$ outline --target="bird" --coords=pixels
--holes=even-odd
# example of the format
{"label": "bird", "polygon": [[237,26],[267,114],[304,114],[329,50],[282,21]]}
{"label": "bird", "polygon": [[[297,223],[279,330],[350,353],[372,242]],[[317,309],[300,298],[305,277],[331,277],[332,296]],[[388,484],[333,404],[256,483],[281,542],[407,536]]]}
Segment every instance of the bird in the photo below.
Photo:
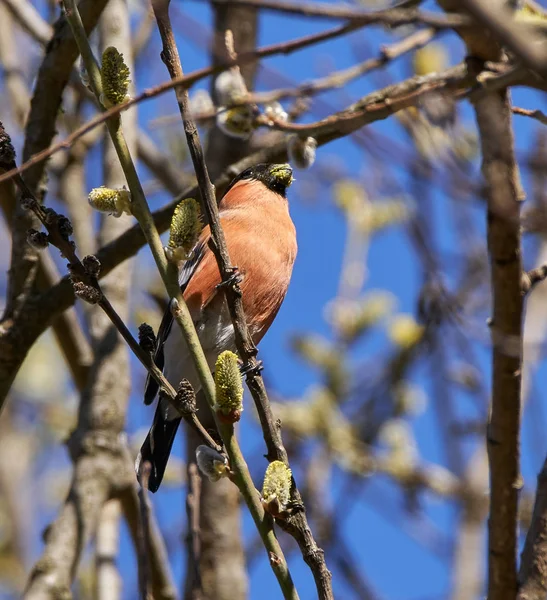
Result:
{"label": "bird", "polygon": [[[253,342],[258,345],[276,317],[287,292],[297,252],[296,229],[289,213],[287,189],[293,181],[290,164],[259,163],[243,171],[231,182],[219,204],[219,215],[231,262],[237,266],[244,311]],[[212,373],[218,355],[225,350],[236,351],[233,327],[223,291],[219,287],[221,279],[215,257],[209,246],[210,229],[207,225],[202,231],[190,257],[179,270],[179,281],[182,293],[191,315],[209,366]],[[135,468],[139,479],[141,464],[150,463],[148,490],[156,493],[162,480],[181,417],[166,399],[159,399],[152,425],[135,462]],[[201,388],[200,381],[180,329],[173,321],[171,310],[167,309],[159,326],[154,360],[172,386],[177,389],[182,379],[188,379],[197,394]],[[149,376],[145,387],[144,402],[150,405],[158,394],[159,384]]]}

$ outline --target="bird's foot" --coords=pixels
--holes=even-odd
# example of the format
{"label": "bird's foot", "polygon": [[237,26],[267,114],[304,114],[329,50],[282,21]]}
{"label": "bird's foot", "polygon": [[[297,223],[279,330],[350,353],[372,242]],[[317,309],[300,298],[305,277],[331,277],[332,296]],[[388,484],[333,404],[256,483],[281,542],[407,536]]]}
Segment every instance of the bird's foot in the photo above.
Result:
{"label": "bird's foot", "polygon": [[258,360],[253,363],[255,364],[245,363],[240,366],[240,372],[242,376],[255,375],[259,375],[264,368],[262,360]]}
{"label": "bird's foot", "polygon": [[224,287],[229,287],[238,286],[243,281],[243,277],[239,270],[237,266],[232,266],[230,269],[233,273],[225,280],[216,285],[216,290]]}

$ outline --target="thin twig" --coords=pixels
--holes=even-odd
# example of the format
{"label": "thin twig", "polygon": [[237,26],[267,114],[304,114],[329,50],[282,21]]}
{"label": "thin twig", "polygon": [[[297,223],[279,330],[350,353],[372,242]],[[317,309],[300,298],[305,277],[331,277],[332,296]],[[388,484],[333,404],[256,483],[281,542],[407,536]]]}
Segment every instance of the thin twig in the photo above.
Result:
{"label": "thin twig", "polygon": [[292,41],[279,43],[261,48],[256,51],[239,55],[236,63],[228,62],[222,65],[200,69],[189,74],[145,90],[123,104],[114,106],[98,115],[76,130],[65,139],[34,155],[16,170],[0,175],[0,183],[13,177],[16,172],[21,173],[34,165],[44,161],[57,151],[68,148],[78,139],[96,127],[125,111],[134,105],[162,94],[169,90],[180,87],[189,88],[203,78],[223,72],[235,64],[242,65],[254,62],[259,59],[278,54],[288,54],[306,47],[335,38],[357,29],[361,26],[350,23],[330,29],[322,33],[305,36]]}
{"label": "thin twig", "polygon": [[472,24],[471,20],[465,16],[454,14],[443,15],[442,13],[421,11],[411,8],[390,8],[372,12],[368,12],[346,5],[339,5],[331,3],[293,2],[286,0],[213,0],[213,3],[218,5],[249,6],[261,9],[312,17],[332,19],[345,19],[361,23],[388,25],[394,27],[403,25],[420,24],[434,27],[439,29],[461,27]]}
{"label": "thin twig", "polygon": [[[180,328],[190,352],[204,392],[210,406],[214,411],[215,399],[215,388],[213,379],[190,314],[182,295],[178,282],[178,272],[175,266],[167,263],[164,251],[131,156],[127,148],[119,120],[115,118],[105,121],[131,191],[132,211],[142,229],[170,298],[173,316]],[[271,563],[285,596],[294,600],[298,597],[280,547],[271,528],[264,518],[264,513],[246,464],[242,456],[231,426],[224,425],[216,419],[218,428],[225,443],[234,473],[233,477],[249,507],[267,548],[277,559]],[[84,64],[88,73],[91,87],[99,103],[102,92],[100,72],[91,49],[74,0],[65,0],[66,14],[81,53]]]}
{"label": "thin twig", "polygon": [[[464,94],[454,96],[457,101],[466,98],[474,100],[493,90],[510,85],[522,84],[524,75],[522,69],[507,67],[503,70],[494,72],[486,71],[475,76],[468,72],[466,65],[462,64],[451,68],[446,71],[425,76],[416,76],[367,95],[351,106],[322,120],[307,124],[284,123],[261,117],[257,119],[257,124],[283,131],[316,136],[321,134],[335,139],[368,124],[384,119],[403,109],[416,104],[423,94],[436,90],[460,90],[474,86]],[[17,173],[21,173],[36,164],[45,160],[58,151],[71,147],[73,143],[88,132],[136,103],[156,96],[170,89],[181,86],[185,89],[203,77],[204,70],[208,73],[224,70],[218,67],[201,70],[144,91],[124,104],[115,106],[98,115],[80,127],[66,138],[37,154],[17,168],[0,175],[0,183],[10,179]],[[234,106],[256,100],[254,94]],[[257,95],[257,100],[262,100],[265,96]],[[490,75],[482,81],[484,73]],[[237,64],[242,64],[240,59]]]}
{"label": "thin twig", "polygon": [[535,110],[531,110],[512,106],[512,112],[517,115],[524,116],[534,119],[538,121],[544,125],[547,125],[547,115],[541,111],[537,109]]}
{"label": "thin twig", "polygon": [[149,462],[144,462],[141,467],[140,480],[141,485],[138,492],[140,507],[140,526],[138,540],[138,558],[139,586],[142,600],[152,600],[150,588],[150,566],[149,562],[150,548],[150,541],[149,537],[150,525],[149,521],[150,509],[150,500],[148,494],[148,483],[151,470],[151,466]]}
{"label": "thin twig", "polygon": [[200,567],[201,543],[200,520],[201,478],[197,466],[194,462],[189,462],[187,469],[187,484],[188,490],[186,495],[187,533],[186,537],[187,557],[187,564],[188,566],[185,587],[185,600],[200,600],[203,596]]}
{"label": "thin twig", "polygon": [[249,103],[264,104],[288,98],[312,96],[333,88],[340,88],[351,81],[374,70],[385,66],[391,61],[410,51],[421,47],[430,42],[436,33],[436,29],[430,28],[415,32],[394,44],[382,47],[378,57],[368,59],[359,64],[342,70],[336,71],[327,76],[294,87],[250,94],[245,101]]}
{"label": "thin twig", "polygon": [[547,76],[547,55],[541,36],[531,27],[520,23],[513,18],[512,11],[508,9],[506,0],[498,0],[494,3],[490,0],[461,0],[461,7],[466,10],[504,46],[508,48],[529,67],[543,76]]}
{"label": "thin twig", "polygon": [[[249,368],[247,382],[258,411],[268,448],[268,456],[272,461],[276,458],[288,464],[288,457],[281,440],[279,429],[275,424],[256,358],[257,351],[247,326],[240,290],[235,285],[224,285],[224,289],[234,329],[235,341],[240,357]],[[221,227],[214,189],[210,180],[205,162],[197,129],[190,113],[188,91],[177,87],[176,94],[184,128],[198,183],[211,231],[212,247],[223,282],[228,282],[233,275],[233,271],[224,234]],[[304,511],[299,511],[287,529],[299,543],[305,560],[311,568],[315,579],[319,598],[325,600],[332,598],[331,575],[326,566],[323,551],[317,546],[306,519]],[[169,0],[156,0],[153,5],[163,44],[162,57],[172,78],[182,77],[183,72],[168,13]],[[297,503],[303,504],[295,485],[294,498]],[[284,558],[278,554],[279,563],[284,562]],[[249,493],[245,488],[241,493]]]}
{"label": "thin twig", "polygon": [[[106,121],[107,126],[131,193],[131,201],[132,213],[136,218],[150,248],[157,267],[170,298],[177,302],[176,318],[190,352],[202,385],[211,407],[215,405],[214,396],[214,382],[189,311],[182,296],[178,281],[178,269],[167,261],[161,240],[153,219],[130,153],[126,143],[119,118],[115,116]],[[89,77],[90,85],[100,105],[102,91],[101,74],[92,52],[74,0],[65,0],[67,17],[79,47]],[[117,319],[111,306],[104,304],[110,318],[114,318],[122,336],[133,346],[134,342],[121,319]],[[157,381],[159,376],[159,370],[154,366],[150,369]],[[198,418],[193,414],[192,423]],[[146,360],[151,361],[150,357],[147,353]],[[211,438],[207,435],[209,446]],[[205,430],[201,426],[202,434]]]}
{"label": "thin twig", "polygon": [[[34,329],[26,330],[29,337],[23,347],[18,337],[20,350],[4,370],[8,375],[0,380],[0,402],[4,400],[8,390],[10,379],[18,369],[25,354],[21,351],[42,332],[52,318],[72,305],[74,301],[71,282],[64,277],[60,282],[36,300],[43,311],[37,313]],[[101,275],[105,275],[117,265],[131,257],[146,243],[139,225],[135,225],[111,243],[100,249],[97,254],[102,266]],[[263,162],[283,162],[287,160],[286,140],[282,140],[274,145],[259,150],[228,167],[215,182],[217,189],[221,189],[229,184],[232,178],[245,169],[255,164]],[[473,98],[479,98],[492,89],[509,84],[507,74],[511,76],[511,85],[518,83],[534,83],[525,78],[526,74],[521,70],[509,68],[509,71],[494,75],[487,85],[475,90]],[[180,200],[187,197],[193,197],[200,192],[196,187],[189,187],[170,203],[156,211],[153,216],[154,221],[160,232],[168,229],[174,209]],[[359,129],[363,121],[355,120],[347,123],[348,131],[342,127],[322,132],[316,136],[319,147]],[[466,65],[461,65],[444,73],[450,76],[447,85],[464,88],[477,80],[467,74]],[[376,112],[375,119],[387,118],[389,111],[389,95],[394,88],[390,86],[362,99],[359,104],[374,103],[380,98],[385,98],[386,107],[384,112]],[[398,86],[416,85],[417,78],[411,78],[405,82],[401,82]]]}
{"label": "thin twig", "polygon": [[[285,558],[269,522],[260,503],[246,464],[240,450],[232,425],[221,424],[220,430],[231,460],[231,467],[235,474],[234,480],[241,492],[247,504],[267,550],[275,559],[270,559],[270,564],[277,578],[285,598],[298,598]],[[233,274],[223,233],[221,227],[214,189],[209,177],[197,129],[190,115],[188,91],[177,87],[176,95],[195,172],[211,230],[213,249],[220,271],[222,281],[228,281]],[[183,76],[183,72],[169,17],[169,0],[155,0],[152,4],[163,45],[162,58],[172,78],[179,78]],[[242,322],[246,324],[241,302],[239,302],[239,316]],[[227,298],[238,295],[235,289],[226,292]],[[238,332],[235,326],[235,336],[237,341]]]}
{"label": "thin twig", "polygon": [[522,294],[527,294],[539,283],[547,279],[547,265],[543,265],[533,269],[523,274],[522,278],[521,287]]}
{"label": "thin twig", "polygon": [[[100,264],[95,257],[95,273],[91,273],[78,258],[74,243],[60,231],[59,224],[63,220],[67,227],[71,227],[68,219],[40,205],[22,177],[18,174],[14,179],[21,192],[23,199],[29,201],[30,208],[44,226],[48,232],[48,241],[60,250],[62,255],[69,260],[69,269],[73,280],[79,288],[83,298],[99,305],[125,340],[135,355],[151,375],[160,385],[161,391],[177,410],[181,409],[176,401],[176,392],[154,363],[150,355],[144,352],[123,321],[104,294],[97,280]],[[181,412],[181,416],[198,432],[206,444],[218,451],[222,450],[200,423],[195,413],[191,415]],[[12,168],[15,163],[5,164],[0,164],[0,168]],[[0,121],[0,136],[5,131]]]}

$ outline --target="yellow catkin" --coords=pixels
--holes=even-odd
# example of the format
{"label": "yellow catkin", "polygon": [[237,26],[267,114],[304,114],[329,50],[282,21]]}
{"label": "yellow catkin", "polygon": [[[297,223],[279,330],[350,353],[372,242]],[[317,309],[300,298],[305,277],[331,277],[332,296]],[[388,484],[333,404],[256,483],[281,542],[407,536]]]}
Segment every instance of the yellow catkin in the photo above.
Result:
{"label": "yellow catkin", "polygon": [[123,56],[115,47],[111,46],[106,48],[102,55],[101,78],[104,98],[109,105],[115,105],[123,103],[126,99],[128,91],[130,71],[124,61]]}

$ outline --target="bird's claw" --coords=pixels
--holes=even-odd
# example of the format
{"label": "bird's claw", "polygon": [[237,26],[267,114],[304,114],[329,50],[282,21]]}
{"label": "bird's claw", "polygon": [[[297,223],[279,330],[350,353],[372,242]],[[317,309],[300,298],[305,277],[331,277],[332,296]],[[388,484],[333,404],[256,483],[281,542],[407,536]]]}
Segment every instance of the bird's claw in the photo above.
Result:
{"label": "bird's claw", "polygon": [[216,285],[216,290],[224,287],[229,287],[239,285],[243,281],[243,277],[239,270],[237,266],[231,267],[232,274],[225,280]]}
{"label": "bird's claw", "polygon": [[242,376],[255,375],[259,375],[264,368],[262,360],[258,360],[253,364],[246,363],[240,366],[240,372]]}

